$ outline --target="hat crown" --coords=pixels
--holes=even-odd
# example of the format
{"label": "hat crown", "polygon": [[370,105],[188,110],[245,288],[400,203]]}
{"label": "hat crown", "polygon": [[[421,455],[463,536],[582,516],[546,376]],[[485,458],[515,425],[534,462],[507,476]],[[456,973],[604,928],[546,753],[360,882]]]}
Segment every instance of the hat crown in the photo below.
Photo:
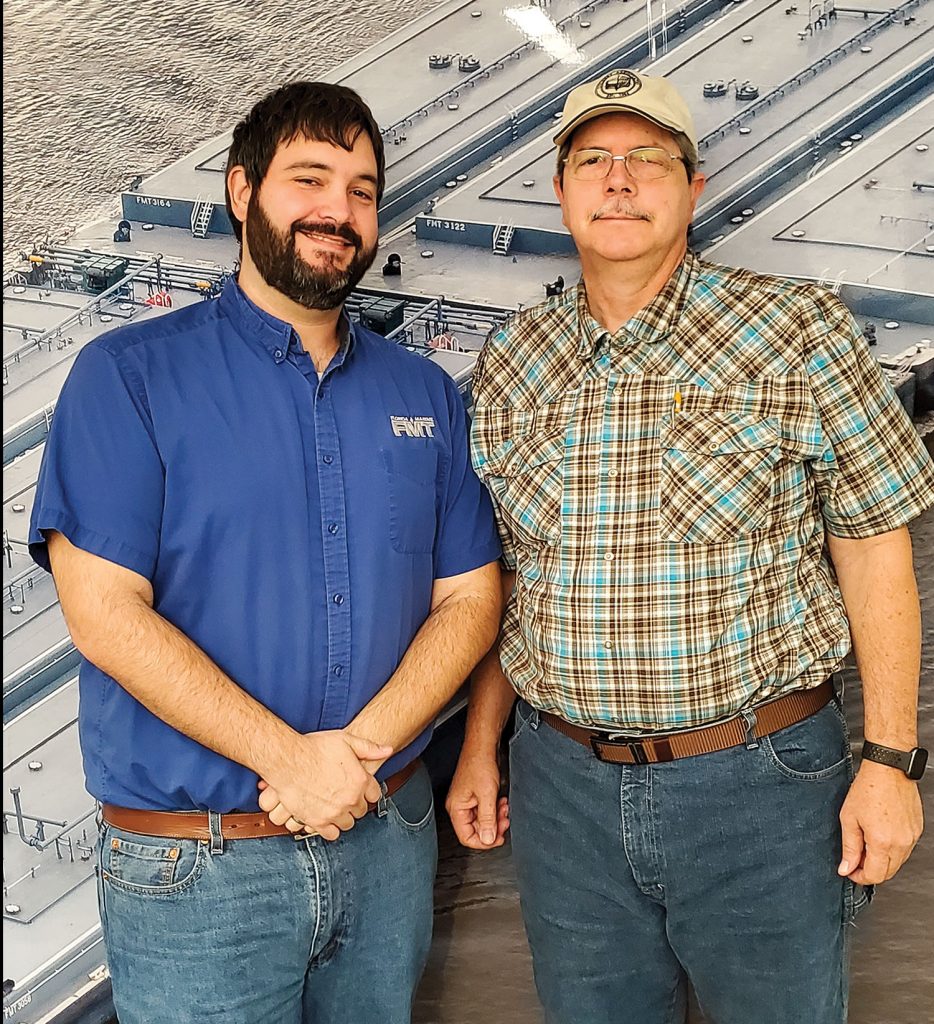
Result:
{"label": "hat crown", "polygon": [[638,114],[671,131],[685,137],[690,151],[685,154],[693,162],[697,162],[697,141],[692,117],[684,100],[673,84],[663,77],[647,76],[631,69],[617,68],[605,73],[598,79],[581,84],[570,92],[565,103],[560,124],[553,141],[559,145],[578,127],[586,121],[606,113],[625,112]]}

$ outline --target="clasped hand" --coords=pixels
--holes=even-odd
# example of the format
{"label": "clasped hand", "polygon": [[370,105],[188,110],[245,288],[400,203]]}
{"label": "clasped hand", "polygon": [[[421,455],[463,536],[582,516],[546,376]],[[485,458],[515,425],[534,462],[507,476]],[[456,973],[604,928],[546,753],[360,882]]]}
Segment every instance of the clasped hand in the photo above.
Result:
{"label": "clasped hand", "polygon": [[300,735],[288,760],[290,768],[260,781],[259,805],[274,824],[286,826],[291,832],[317,834],[328,840],[334,840],[368,812],[368,803],[378,802],[382,790],[374,775],[376,769],[392,752],[392,748],[378,744],[343,730],[332,730]]}

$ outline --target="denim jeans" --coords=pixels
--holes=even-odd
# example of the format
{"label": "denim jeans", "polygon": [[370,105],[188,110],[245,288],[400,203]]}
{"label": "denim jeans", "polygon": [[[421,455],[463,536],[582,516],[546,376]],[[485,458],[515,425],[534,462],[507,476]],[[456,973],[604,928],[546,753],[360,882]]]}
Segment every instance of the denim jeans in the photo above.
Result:
{"label": "denim jeans", "polygon": [[852,777],[852,763],[841,708],[834,701],[808,719],[745,746],[656,765],[625,766],[602,763],[585,747],[550,728],[528,704],[520,702],[510,749],[512,846],[536,984],[549,1024],[681,1024],[685,1018],[688,979],[710,1024],[841,1024],[847,1016],[847,923],[869,895],[835,873],[842,852],[838,814]]}
{"label": "denim jeans", "polygon": [[100,909],[119,1024],[264,1024],[409,1024],[415,989],[427,958],[431,938],[433,883],[438,858],[431,784],[423,765],[402,788],[332,844],[318,837],[295,840],[290,835],[208,842],[140,836],[101,824],[98,880]]}

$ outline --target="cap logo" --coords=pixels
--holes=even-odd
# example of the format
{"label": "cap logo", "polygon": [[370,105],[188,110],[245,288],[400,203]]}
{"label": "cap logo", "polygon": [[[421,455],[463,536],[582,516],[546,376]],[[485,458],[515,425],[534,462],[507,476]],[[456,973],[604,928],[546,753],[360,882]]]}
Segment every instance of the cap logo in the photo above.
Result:
{"label": "cap logo", "polygon": [[608,99],[615,99],[631,95],[642,88],[642,82],[639,77],[629,70],[614,70],[603,77],[597,84],[595,90],[597,96]]}

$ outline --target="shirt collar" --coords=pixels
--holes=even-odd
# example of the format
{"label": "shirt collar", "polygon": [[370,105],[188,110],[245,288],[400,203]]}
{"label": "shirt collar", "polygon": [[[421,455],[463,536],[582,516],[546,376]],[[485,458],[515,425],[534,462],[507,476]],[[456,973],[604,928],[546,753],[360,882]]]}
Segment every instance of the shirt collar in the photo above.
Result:
{"label": "shirt collar", "polygon": [[[692,252],[688,251],[682,261],[657,295],[622,326],[617,333],[630,335],[639,341],[656,342],[666,337],[675,327],[688,301],[699,270],[699,260]],[[579,358],[586,359],[592,357],[602,340],[614,337],[609,331],[595,320],[589,309],[584,283],[578,284],[577,308],[580,327]]]}
{"label": "shirt collar", "polygon": [[[218,301],[224,311],[238,327],[245,328],[244,337],[262,346],[276,362],[282,362],[291,346],[300,346],[300,341],[291,324],[279,319],[256,305],[244,292],[235,278],[231,278],[226,284]],[[341,365],[352,350],[355,343],[354,325],[347,315],[342,309],[337,327],[340,346],[334,365]]]}

